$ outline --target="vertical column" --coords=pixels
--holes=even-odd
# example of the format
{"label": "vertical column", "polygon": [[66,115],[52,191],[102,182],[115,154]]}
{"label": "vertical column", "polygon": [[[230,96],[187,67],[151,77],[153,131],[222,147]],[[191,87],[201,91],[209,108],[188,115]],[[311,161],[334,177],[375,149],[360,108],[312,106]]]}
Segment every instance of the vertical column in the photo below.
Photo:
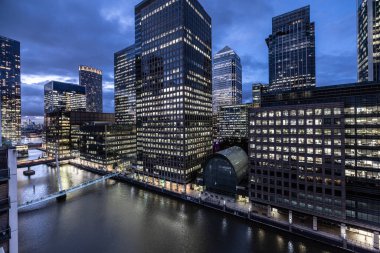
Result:
{"label": "vertical column", "polygon": [[271,207],[269,204],[267,207],[267,217],[271,217]]}
{"label": "vertical column", "polygon": [[313,230],[316,231],[318,230],[317,219],[317,217],[315,216],[313,216]]}
{"label": "vertical column", "polygon": [[288,219],[289,223],[289,231],[293,230],[292,229],[293,219],[292,211],[290,210],[289,210],[289,215]]}
{"label": "vertical column", "polygon": [[373,245],[375,249],[379,249],[379,232],[375,231],[374,234],[373,241]]}
{"label": "vertical column", "polygon": [[347,240],[346,236],[347,238],[346,230],[347,228],[345,224],[343,222],[340,226],[341,230],[341,237],[343,241],[343,248],[347,248]]}
{"label": "vertical column", "polygon": [[8,166],[10,175],[9,186],[10,209],[9,210],[9,222],[11,233],[11,238],[9,244],[9,252],[18,252],[18,215],[17,192],[17,151],[14,149],[8,149]]}

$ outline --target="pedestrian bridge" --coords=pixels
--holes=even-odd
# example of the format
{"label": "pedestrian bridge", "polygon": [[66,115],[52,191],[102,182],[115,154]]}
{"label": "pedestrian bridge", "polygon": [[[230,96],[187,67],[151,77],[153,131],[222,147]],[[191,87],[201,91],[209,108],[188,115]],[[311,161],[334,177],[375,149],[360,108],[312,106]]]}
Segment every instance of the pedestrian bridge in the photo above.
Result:
{"label": "pedestrian bridge", "polygon": [[76,186],[54,193],[48,195],[38,199],[32,200],[18,206],[18,211],[22,210],[31,206],[43,203],[48,201],[51,200],[66,196],[69,193],[71,193],[82,189],[92,185],[106,180],[119,175],[121,173],[110,173],[112,174],[108,174],[96,179],[88,181]]}
{"label": "pedestrian bridge", "polygon": [[[42,158],[33,160],[29,160],[19,161],[17,163],[17,168],[26,168],[26,167],[30,168],[30,167],[39,165],[51,163],[56,162],[56,159],[53,157],[45,157],[47,158]],[[60,158],[59,161],[69,160],[73,158],[71,157],[68,157],[64,158]]]}

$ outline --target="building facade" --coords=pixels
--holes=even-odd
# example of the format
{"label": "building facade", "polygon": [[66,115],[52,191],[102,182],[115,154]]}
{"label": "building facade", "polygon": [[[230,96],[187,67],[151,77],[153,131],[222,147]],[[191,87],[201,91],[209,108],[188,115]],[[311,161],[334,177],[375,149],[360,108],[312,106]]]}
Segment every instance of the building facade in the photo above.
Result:
{"label": "building facade", "polygon": [[377,82],[380,81],[380,0],[358,0],[357,21],[357,27],[358,35],[357,33],[358,69],[358,82],[375,81]]}
{"label": "building facade", "polygon": [[44,86],[44,108],[45,114],[55,112],[81,111],[86,111],[86,91],[85,87],[73,84],[54,81],[51,81]]}
{"label": "building facade", "polygon": [[316,82],[315,49],[315,27],[314,22],[310,22],[310,7],[308,6],[283,14],[272,19],[272,33],[266,40],[269,52],[269,88],[272,90],[286,90],[294,88],[303,88],[311,86],[315,86]]}
{"label": "building facade", "polygon": [[11,253],[18,252],[18,209],[17,194],[17,152],[15,148],[9,148],[0,146],[0,252]]}
{"label": "building facade", "polygon": [[212,69],[211,58],[211,18],[197,0],[144,0],[135,7],[135,22],[136,72],[137,133],[137,171],[152,177],[157,177],[179,183],[187,183],[201,167],[201,165],[212,152],[212,96],[211,73]]}
{"label": "building facade", "polygon": [[213,86],[213,113],[217,113],[222,106],[234,105],[242,103],[242,69],[240,57],[230,47],[226,46],[216,54],[213,58],[213,78],[212,82]]}
{"label": "building facade", "polygon": [[263,92],[267,91],[268,85],[263,84],[259,83],[254,83],[252,86],[252,102],[253,107],[260,107],[261,105],[261,99]]}
{"label": "building facade", "polygon": [[61,159],[71,158],[79,156],[79,149],[78,142],[79,138],[80,126],[88,122],[109,122],[114,123],[114,114],[104,113],[97,113],[81,111],[54,111],[45,115],[46,147],[46,152],[48,156],[54,157],[58,148],[58,157]]}
{"label": "building facade", "polygon": [[135,162],[136,140],[136,128],[132,125],[118,125],[107,122],[87,122],[79,127],[79,131],[77,133],[77,145],[80,156],[79,164],[96,169],[109,171],[118,170],[124,170],[129,168],[134,160]]}
{"label": "building facade", "polygon": [[314,104],[257,108],[252,110],[250,114],[250,156],[251,162],[250,181],[251,186],[250,197],[252,201],[270,205],[274,205],[313,214],[318,213],[323,216],[329,216],[341,218],[345,218],[345,186],[344,163],[344,152],[343,105],[339,103],[328,103],[324,104]]}
{"label": "building facade", "polygon": [[134,45],[122,50],[114,54],[114,67],[115,89],[115,93],[114,97],[115,101],[115,116],[116,124],[123,125],[131,124],[134,125],[136,124],[136,79],[135,74],[136,70],[135,59],[135,49]]}
{"label": "building facade", "polygon": [[[284,206],[290,209],[298,210],[302,202],[307,208],[303,212],[323,216],[335,216],[335,220],[342,221],[358,222],[362,224],[380,226],[380,220],[380,152],[379,148],[380,138],[380,107],[380,83],[361,83],[330,86],[278,93],[263,93],[261,108],[252,109],[250,113],[250,152],[251,168],[250,172],[251,200],[255,202],[265,203],[274,199],[273,205]],[[325,206],[321,205],[320,196]]]}
{"label": "building facade", "polygon": [[98,69],[92,67],[84,66],[79,66],[79,85],[85,87],[86,91],[86,111],[90,112],[94,112],[103,113],[103,103],[102,80],[102,71]]}
{"label": "building facade", "polygon": [[4,37],[0,36],[0,110],[0,116],[2,132],[2,140],[6,142],[19,143],[21,136],[21,90],[20,67],[20,42]]}
{"label": "building facade", "polygon": [[225,141],[236,142],[246,142],[248,139],[248,111],[251,106],[250,104],[243,104],[241,105],[233,105],[220,107],[218,114],[217,127],[218,125],[218,139],[223,142]]}

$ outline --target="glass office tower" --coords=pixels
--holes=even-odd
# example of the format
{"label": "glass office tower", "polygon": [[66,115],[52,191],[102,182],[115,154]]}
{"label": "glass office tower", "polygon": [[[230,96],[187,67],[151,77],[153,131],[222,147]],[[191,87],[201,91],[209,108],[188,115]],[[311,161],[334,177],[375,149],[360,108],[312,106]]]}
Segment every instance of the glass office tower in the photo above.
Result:
{"label": "glass office tower", "polygon": [[101,113],[103,110],[102,77],[102,71],[95,68],[90,67],[86,66],[79,66],[79,82],[80,86],[86,87],[86,110],[89,112],[97,112]]}
{"label": "glass office tower", "polygon": [[213,113],[217,113],[222,106],[234,105],[242,103],[242,68],[240,58],[232,49],[226,46],[213,57]]}
{"label": "glass office tower", "polygon": [[0,92],[1,94],[0,99],[1,113],[0,117],[1,121],[1,126],[3,141],[16,143],[20,141],[21,133],[21,86],[20,73],[20,42],[4,37],[0,36]]}
{"label": "glass office tower", "polygon": [[136,79],[135,74],[135,49],[134,45],[122,50],[114,54],[114,67],[115,89],[114,100],[115,98],[115,116],[116,124],[122,125],[131,124],[136,125],[136,88],[135,83]]}
{"label": "glass office tower", "polygon": [[380,0],[358,0],[357,26],[358,36],[357,34],[358,66],[358,82],[375,81],[380,81]]}
{"label": "glass office tower", "polygon": [[45,123],[45,136],[46,148],[48,156],[54,156],[58,145],[58,154],[60,158],[70,157],[70,136],[71,132],[70,125],[66,122],[69,122],[69,118],[64,112],[79,111],[86,112],[86,96],[85,87],[73,84],[53,81],[46,84],[44,88],[44,109],[45,115],[44,119]]}
{"label": "glass office tower", "polygon": [[314,22],[310,22],[310,6],[301,8],[273,18],[272,23],[272,34],[266,40],[269,51],[269,78],[270,84],[269,88],[272,90],[286,90],[294,88],[302,88],[310,86],[315,86],[316,82],[315,51],[315,27]]}
{"label": "glass office tower", "polygon": [[85,87],[73,84],[54,81],[51,81],[45,85],[44,90],[44,100],[45,114],[53,112],[57,112],[64,111],[62,112],[73,111],[86,111],[86,94]]}
{"label": "glass office tower", "polygon": [[145,0],[136,6],[135,11],[136,74],[137,132],[137,171],[149,176],[180,183],[188,182],[206,159],[212,153],[212,96],[211,73],[212,69],[211,56],[211,18],[197,0]]}

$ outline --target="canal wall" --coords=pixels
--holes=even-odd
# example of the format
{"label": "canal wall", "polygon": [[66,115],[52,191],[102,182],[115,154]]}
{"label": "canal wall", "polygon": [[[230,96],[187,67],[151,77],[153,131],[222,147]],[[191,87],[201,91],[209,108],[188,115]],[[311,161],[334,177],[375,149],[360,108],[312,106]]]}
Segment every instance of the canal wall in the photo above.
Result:
{"label": "canal wall", "polygon": [[[126,176],[120,175],[114,179],[123,182],[166,196],[174,198],[197,205],[215,210],[232,216],[237,217],[268,227],[276,229],[315,241],[344,250],[348,252],[369,253],[379,253],[380,251],[373,248],[368,248],[353,244],[348,241],[343,241],[343,239],[335,235],[320,231],[315,231],[307,227],[293,224],[291,226],[289,223],[271,218],[254,212],[246,212],[206,201],[198,197],[194,197],[183,193],[176,192],[160,187],[155,186],[145,182],[138,181]],[[109,173],[105,171],[101,171],[74,163],[71,164],[84,170],[92,172],[99,175],[104,175]]]}

